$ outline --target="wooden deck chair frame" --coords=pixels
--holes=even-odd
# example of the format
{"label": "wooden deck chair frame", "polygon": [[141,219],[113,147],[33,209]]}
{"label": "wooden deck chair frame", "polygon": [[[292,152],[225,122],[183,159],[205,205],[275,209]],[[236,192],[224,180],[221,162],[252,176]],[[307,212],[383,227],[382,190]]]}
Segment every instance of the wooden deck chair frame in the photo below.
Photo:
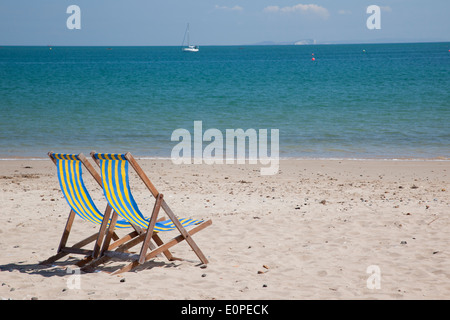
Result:
{"label": "wooden deck chair frame", "polygon": [[[176,260],[182,260],[173,256],[169,250],[170,248],[184,240],[186,241],[203,264],[207,264],[208,260],[192,238],[192,235],[212,224],[212,220],[202,221],[188,232],[167,204],[162,194],[158,192],[156,188],[152,183],[135,159],[129,152],[123,155],[115,155],[97,154],[94,150],[91,155],[95,162],[101,167],[100,160],[101,156],[120,156],[130,164],[155,199],[155,203],[150,218],[149,218],[146,232],[119,247],[115,251],[107,250],[102,250],[101,257],[87,266],[90,271],[94,268],[113,258],[121,260],[131,260],[132,262],[112,273],[115,274],[130,271],[138,266],[162,253],[169,261]],[[171,221],[180,234],[165,243],[162,240],[155,229],[155,224],[159,221],[158,216],[161,208],[164,211]],[[123,252],[140,243],[143,242],[139,254],[130,254],[132,253]],[[115,209],[109,228],[113,228],[114,224],[118,217],[118,214]],[[109,231],[103,246],[107,247],[111,237],[110,236],[111,232]],[[157,243],[157,248],[151,248],[150,243],[151,238]],[[110,202],[109,206],[114,206]],[[103,187],[105,191],[105,185]]]}
{"label": "wooden deck chair frame", "polygon": [[[59,245],[58,249],[56,254],[39,263],[42,265],[51,264],[69,254],[80,254],[86,256],[75,264],[80,267],[99,257],[101,246],[106,234],[107,226],[112,214],[112,208],[108,205],[107,205],[102,218],[99,231],[84,239],[76,243],[71,246],[67,246],[67,242],[70,234],[75,217],[77,214],[72,207],[71,209]],[[54,164],[57,166],[57,159],[61,159],[61,157],[68,157],[64,160],[79,160],[100,186],[102,186],[101,177],[99,174],[89,162],[85,156],[81,153],[77,155],[57,154],[53,152],[49,152],[48,155]],[[135,230],[119,239],[113,228],[109,228],[108,232],[110,232],[109,236],[114,242],[109,244],[108,249],[111,250],[132,239],[143,233],[142,229],[130,224],[121,221],[121,228],[131,227]],[[95,241],[93,249],[82,249],[87,245]],[[117,220],[114,225],[117,226]]]}

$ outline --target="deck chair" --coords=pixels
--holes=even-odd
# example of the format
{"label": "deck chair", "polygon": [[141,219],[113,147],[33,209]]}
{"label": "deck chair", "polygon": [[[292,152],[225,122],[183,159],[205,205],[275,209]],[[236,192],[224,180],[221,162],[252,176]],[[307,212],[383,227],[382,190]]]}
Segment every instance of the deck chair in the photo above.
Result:
{"label": "deck chair", "polygon": [[[101,257],[87,266],[94,268],[112,258],[123,260],[131,260],[132,262],[112,274],[117,274],[131,270],[160,254],[164,254],[169,261],[182,259],[174,257],[168,249],[184,240],[188,243],[203,264],[207,264],[209,262],[192,238],[192,235],[212,224],[211,220],[203,221],[185,218],[178,219],[165,201],[162,194],[158,192],[156,188],[130,153],[122,154],[101,154],[92,152],[91,156],[100,167],[104,193],[109,205],[113,208],[114,212],[110,227],[114,227],[117,215],[131,223],[146,229],[145,233],[121,246],[115,251],[107,250],[101,252]],[[139,209],[130,189],[128,170],[129,163],[156,200],[150,217],[146,218]],[[164,244],[158,233],[177,229],[180,234]],[[134,254],[123,252],[140,243],[143,242],[139,254]],[[169,218],[166,222],[158,220],[158,215],[161,207]],[[151,238],[158,246],[154,248],[149,248]],[[184,228],[193,227],[189,232]],[[109,239],[105,239],[106,246]]]}
{"label": "deck chair", "polygon": [[[90,172],[101,187],[101,178],[99,174],[87,160],[83,154],[61,154],[49,152],[48,155],[57,168],[58,178],[61,190],[71,209],[58,249],[56,254],[41,262],[40,264],[51,264],[56,261],[69,254],[80,254],[86,257],[76,264],[82,266],[99,256],[102,243],[105,236],[109,221],[111,217],[112,209],[108,204],[103,214],[98,210],[90,195],[87,190],[82,177],[82,165]],[[100,225],[99,231],[69,247],[67,243],[74,219],[76,215],[95,224]],[[111,250],[125,242],[139,235],[142,230],[136,229],[120,239],[113,230],[111,237],[115,242],[110,245],[109,249]],[[133,226],[124,219],[115,222],[115,228],[125,229]],[[95,241],[94,248],[90,250],[82,248],[93,242]]]}

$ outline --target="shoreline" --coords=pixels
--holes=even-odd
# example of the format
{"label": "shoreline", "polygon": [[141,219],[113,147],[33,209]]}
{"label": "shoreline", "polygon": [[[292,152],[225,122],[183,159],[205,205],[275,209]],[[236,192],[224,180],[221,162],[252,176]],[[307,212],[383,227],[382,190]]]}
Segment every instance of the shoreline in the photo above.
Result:
{"label": "shoreline", "polygon": [[[450,158],[438,156],[439,157],[425,158],[404,157],[392,158],[360,158],[330,157],[279,157],[279,161],[342,161],[445,161],[450,161]],[[0,161],[36,161],[49,160],[49,157],[6,157],[0,158]],[[171,157],[163,157],[141,156],[137,156],[133,155],[136,159],[145,160],[171,160]],[[247,161],[252,160],[258,161],[258,159],[252,159],[244,158],[246,159],[235,158],[234,161],[243,160]],[[227,159],[223,159],[225,165],[227,161],[232,159]],[[192,164],[194,164],[194,158],[192,158]],[[85,154],[88,158],[91,156]]]}

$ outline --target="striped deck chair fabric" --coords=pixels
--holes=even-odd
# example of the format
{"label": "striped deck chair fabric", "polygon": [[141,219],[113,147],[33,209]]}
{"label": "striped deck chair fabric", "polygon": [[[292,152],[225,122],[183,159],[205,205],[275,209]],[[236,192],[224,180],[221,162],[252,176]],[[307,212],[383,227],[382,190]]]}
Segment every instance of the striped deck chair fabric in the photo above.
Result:
{"label": "striped deck chair fabric", "polygon": [[[96,153],[92,156],[99,161],[104,193],[109,205],[124,219],[134,224],[147,229],[150,220],[144,216],[139,209],[137,204],[132,195],[129,184],[128,165],[128,161],[123,154],[102,154]],[[176,227],[170,219],[165,221],[156,222],[154,229],[155,232],[174,230]],[[178,219],[183,227],[200,224],[203,220],[198,220],[186,218]]]}
{"label": "striped deck chair fabric", "polygon": [[[96,206],[87,190],[82,177],[82,163],[76,154],[60,154],[54,153],[52,155],[56,162],[58,177],[61,189],[68,204],[77,215],[83,219],[99,225],[102,223],[103,215]],[[116,228],[128,228],[132,226],[125,220],[119,220],[116,224]]]}

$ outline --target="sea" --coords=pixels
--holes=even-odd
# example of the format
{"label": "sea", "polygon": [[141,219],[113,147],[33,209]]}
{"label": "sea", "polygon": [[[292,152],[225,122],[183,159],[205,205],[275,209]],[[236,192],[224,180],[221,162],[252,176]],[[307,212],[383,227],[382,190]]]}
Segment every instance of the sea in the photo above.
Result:
{"label": "sea", "polygon": [[450,160],[450,43],[403,43],[399,44],[369,44],[284,46],[201,46],[199,53],[183,52],[180,47],[94,47],[0,46],[0,159],[31,158],[45,158],[48,151],[87,154],[91,151],[114,153],[131,152],[135,157],[170,158],[172,149],[179,143],[171,138],[175,130],[184,129],[194,134],[194,121],[201,121],[203,130],[216,129],[225,134],[227,129],[278,130],[279,157],[307,159],[423,159]]}

